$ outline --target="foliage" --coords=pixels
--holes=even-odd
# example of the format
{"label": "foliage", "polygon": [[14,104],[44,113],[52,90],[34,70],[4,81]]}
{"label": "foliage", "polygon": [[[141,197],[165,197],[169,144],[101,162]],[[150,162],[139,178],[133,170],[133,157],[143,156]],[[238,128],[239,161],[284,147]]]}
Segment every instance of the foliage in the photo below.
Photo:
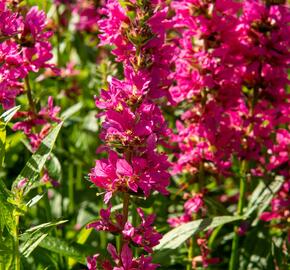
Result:
{"label": "foliage", "polygon": [[129,270],[182,269],[223,269],[236,270],[289,269],[289,141],[289,74],[289,5],[281,1],[245,0],[120,1],[22,0],[18,1],[0,0],[0,270],[79,269]]}

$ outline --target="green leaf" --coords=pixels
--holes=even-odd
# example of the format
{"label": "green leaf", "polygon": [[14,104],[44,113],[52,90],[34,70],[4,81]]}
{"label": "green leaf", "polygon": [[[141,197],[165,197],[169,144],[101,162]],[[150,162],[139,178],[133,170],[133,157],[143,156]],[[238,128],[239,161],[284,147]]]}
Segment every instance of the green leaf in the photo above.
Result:
{"label": "green leaf", "polygon": [[242,217],[228,216],[220,216],[218,217],[202,219],[183,224],[180,226],[173,229],[164,235],[159,244],[155,249],[156,250],[176,249],[177,248],[193,235],[194,235],[200,232],[209,230],[224,224],[236,221],[242,219]]}
{"label": "green leaf", "polygon": [[84,250],[82,246],[75,243],[69,243],[63,240],[56,237],[48,236],[40,243],[41,247],[51,251],[59,254],[63,256],[75,259],[76,261],[85,265],[86,263],[86,255]]}
{"label": "green leaf", "polygon": [[5,112],[0,116],[0,166],[2,166],[4,161],[5,154],[6,140],[6,127],[7,123],[11,120],[15,113],[19,110],[20,106],[16,106]]}
{"label": "green leaf", "polygon": [[46,168],[48,172],[50,177],[55,180],[59,180],[59,182],[62,178],[62,169],[61,164],[58,158],[53,154],[51,154],[49,159],[47,161],[45,165]]}
{"label": "green leaf", "polygon": [[20,251],[23,256],[28,257],[37,246],[48,236],[48,232],[49,232],[51,228],[64,223],[68,221],[67,220],[63,220],[61,221],[52,222],[44,223],[42,224],[31,228],[25,231],[25,233],[20,236],[20,240],[24,241],[23,242],[20,247]]}
{"label": "green leaf", "polygon": [[16,191],[17,190],[17,186],[20,181],[26,178],[28,181],[24,188],[24,194],[29,192],[38,178],[39,174],[51,152],[54,145],[59,132],[62,126],[63,122],[62,122],[52,129],[52,130],[42,142],[38,150],[33,154],[24,167],[21,172],[13,183],[12,188],[12,190]]}
{"label": "green leaf", "polygon": [[33,233],[24,243],[24,244],[20,246],[20,252],[23,256],[27,258],[32,252],[41,242],[44,238],[48,236],[48,233],[38,232],[37,233]]}
{"label": "green leaf", "polygon": [[15,228],[15,221],[13,216],[13,212],[15,208],[15,206],[9,202],[13,197],[13,195],[6,187],[2,180],[0,180],[0,207],[1,211],[0,218],[0,232],[3,232],[3,229],[6,227],[11,235],[13,235]]}
{"label": "green leaf", "polygon": [[38,225],[31,228],[27,229],[23,235],[27,233],[28,233],[41,230],[42,229],[43,229],[56,226],[64,223],[68,222],[68,220],[60,220],[62,221],[49,222]]}
{"label": "green leaf", "polygon": [[254,212],[257,210],[257,217],[254,221],[252,225],[255,226],[257,223],[260,215],[267,207],[270,203],[272,199],[282,185],[284,181],[283,177],[276,177],[273,182],[269,185],[268,186],[262,181],[260,182],[252,194],[248,206],[246,213],[245,211],[245,216],[248,217]]}
{"label": "green leaf", "polygon": [[1,120],[2,121],[6,124],[12,119],[15,114],[20,108],[20,106],[16,106],[6,111],[0,116]]}
{"label": "green leaf", "polygon": [[61,114],[61,118],[64,120],[65,120],[70,117],[74,114],[81,110],[81,109],[83,105],[81,102],[78,103],[70,107]]}
{"label": "green leaf", "polygon": [[41,200],[44,195],[45,194],[40,194],[42,195],[38,195],[34,196],[31,200],[29,200],[26,204],[27,207],[31,207],[37,203],[37,202]]}
{"label": "green leaf", "polygon": [[14,255],[14,240],[12,235],[10,233],[9,235],[6,229],[4,232],[5,233],[1,235],[0,248],[0,269],[7,270],[15,270],[13,261]]}

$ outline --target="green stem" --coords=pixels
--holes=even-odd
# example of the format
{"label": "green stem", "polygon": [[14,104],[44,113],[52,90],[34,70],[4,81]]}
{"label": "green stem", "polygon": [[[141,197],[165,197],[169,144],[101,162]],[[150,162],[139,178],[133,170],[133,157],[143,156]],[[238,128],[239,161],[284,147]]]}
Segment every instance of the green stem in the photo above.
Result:
{"label": "green stem", "polygon": [[[125,225],[128,219],[129,207],[130,201],[130,197],[129,193],[125,192],[124,191],[123,200],[123,225]],[[119,248],[122,248],[124,242],[124,238],[122,236],[121,239],[121,247]]]}
{"label": "green stem", "polygon": [[[245,202],[246,181],[246,179],[247,161],[243,159],[241,166],[240,184],[239,193],[240,194],[238,204],[237,213],[240,217],[243,213],[243,210]],[[239,268],[239,243],[238,226],[234,226],[234,236],[232,244],[232,249],[229,267],[229,270],[235,270]]]}
{"label": "green stem", "polygon": [[198,192],[202,192],[200,191],[204,188],[205,182],[204,166],[204,164],[202,160],[199,166],[199,170],[198,181],[199,179],[198,188]]}
{"label": "green stem", "polygon": [[15,215],[15,224],[14,241],[14,246],[15,258],[14,262],[15,270],[20,270],[20,261],[19,244],[18,228],[19,226],[19,215],[17,212]]}
{"label": "green stem", "polygon": [[[131,205],[132,213],[131,212],[132,218],[132,224],[135,228],[137,225],[138,221],[137,208],[135,202],[133,203],[132,201]],[[133,247],[133,251],[134,257],[138,257],[139,256],[138,252],[138,248],[137,247]]]}
{"label": "green stem", "polygon": [[129,193],[125,192],[123,198],[123,216],[124,220],[123,221],[124,225],[126,223],[128,219],[129,205],[130,201],[130,197]]}
{"label": "green stem", "polygon": [[25,80],[25,84],[27,92],[27,96],[29,104],[30,110],[34,113],[36,112],[35,105],[33,100],[31,87],[30,85],[29,78],[27,75],[24,80]]}
{"label": "green stem", "polygon": [[192,264],[191,262],[193,257],[193,253],[194,241],[193,237],[189,239],[188,254],[188,261],[186,266],[186,270],[191,270],[192,268]]}
{"label": "green stem", "polygon": [[69,213],[73,213],[74,211],[74,173],[73,168],[74,170],[73,164],[70,164],[68,168],[68,186],[69,184],[68,191],[69,201],[69,205],[68,209]]}

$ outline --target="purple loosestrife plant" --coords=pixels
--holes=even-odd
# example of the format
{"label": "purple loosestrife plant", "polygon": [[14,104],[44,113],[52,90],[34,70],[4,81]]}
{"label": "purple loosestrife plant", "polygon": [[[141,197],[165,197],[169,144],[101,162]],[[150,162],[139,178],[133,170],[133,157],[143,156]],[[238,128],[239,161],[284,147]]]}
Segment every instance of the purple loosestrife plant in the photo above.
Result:
{"label": "purple loosestrife plant", "polygon": [[37,112],[33,95],[29,80],[29,73],[36,73],[41,69],[51,69],[58,74],[58,71],[53,64],[49,63],[52,58],[52,47],[49,40],[53,32],[46,30],[47,21],[45,12],[40,10],[36,6],[29,8],[22,8],[19,6],[14,6],[7,1],[1,1],[0,6],[0,60],[1,64],[0,69],[0,102],[4,109],[8,109],[15,105],[15,98],[26,92],[29,105],[29,108],[25,111],[20,112],[15,115],[15,119],[19,121],[13,127],[14,130],[22,130],[30,141],[32,151],[36,151],[42,140],[50,131],[52,122],[59,122],[60,120],[57,115],[61,108],[54,106],[52,97],[48,97],[48,107],[42,108]]}
{"label": "purple loosestrife plant", "polygon": [[[129,2],[123,7],[118,1],[110,0],[102,10],[103,17],[98,23],[100,31],[101,45],[109,44],[115,47],[113,51],[119,61],[123,62],[124,70],[124,79],[109,78],[109,88],[101,90],[100,96],[95,98],[97,107],[103,111],[98,115],[104,118],[100,137],[104,142],[109,153],[108,158],[97,160],[95,166],[89,175],[91,181],[98,187],[105,190],[104,203],[109,203],[113,196],[123,195],[123,213],[115,213],[113,217],[110,212],[111,206],[106,210],[101,210],[101,219],[89,225],[97,230],[103,230],[121,234],[122,240],[122,250],[117,250],[109,243],[108,250],[112,257],[114,266],[108,261],[100,262],[98,269],[155,269],[157,265],[151,263],[151,258],[142,256],[134,260],[129,246],[133,244],[141,250],[152,253],[152,248],[158,244],[161,236],[153,227],[154,215],[145,216],[144,212],[138,207],[137,211],[142,221],[139,225],[133,224],[128,220],[130,197],[138,195],[148,197],[152,192],[157,191],[164,195],[168,194],[166,188],[169,184],[169,163],[166,155],[157,151],[157,145],[163,142],[169,133],[166,123],[158,104],[157,99],[166,98],[170,101],[169,87],[171,83],[170,76],[170,65],[173,55],[174,47],[167,44],[165,39],[166,31],[171,25],[167,19],[167,8],[163,2],[153,1]],[[97,269],[96,262],[90,257],[88,263],[91,269]],[[94,258],[98,261],[98,255]]]}

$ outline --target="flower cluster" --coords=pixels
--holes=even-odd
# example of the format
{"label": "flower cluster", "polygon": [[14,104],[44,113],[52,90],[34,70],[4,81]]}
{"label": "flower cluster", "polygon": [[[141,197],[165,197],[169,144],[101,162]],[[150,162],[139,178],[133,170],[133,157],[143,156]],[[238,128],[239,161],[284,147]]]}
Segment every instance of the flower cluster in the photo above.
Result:
{"label": "flower cluster", "polygon": [[[137,259],[135,259],[134,260],[132,251],[128,245],[129,244],[124,244],[121,251],[120,256],[118,253],[116,249],[113,245],[109,244],[107,249],[111,256],[113,261],[114,261],[115,265],[118,265],[118,267],[113,267],[110,262],[109,260],[106,260],[101,263],[101,269],[108,270],[155,270],[157,267],[157,265],[150,262],[153,260],[149,257],[144,257],[144,255],[141,255],[141,257]],[[89,270],[93,270],[97,269],[98,265],[97,260],[99,256],[100,255],[94,255],[93,257],[89,258],[88,259],[88,265],[87,265]]]}
{"label": "flower cluster", "polygon": [[[199,180],[199,189],[204,188],[205,180],[209,178],[219,180],[224,176],[234,175],[234,162],[247,164],[245,170],[255,177],[262,177],[273,178],[273,175],[282,175],[285,179],[289,178],[289,171],[285,168],[289,167],[289,132],[286,127],[289,122],[289,96],[285,90],[288,83],[287,68],[289,64],[289,38],[287,34],[289,30],[289,10],[285,5],[266,3],[256,0],[238,1],[228,0],[206,1],[194,0],[190,1],[172,1],[171,6],[174,13],[173,21],[174,27],[180,34],[176,40],[179,52],[176,61],[174,77],[175,83],[170,89],[172,98],[181,109],[186,109],[182,114],[176,124],[177,132],[172,141],[178,144],[178,149],[176,153],[177,162],[173,165],[173,174],[183,174],[193,175],[195,180]],[[169,219],[169,223],[173,226],[192,220],[192,216],[185,207],[184,214],[180,217]],[[280,217],[280,213],[274,211],[270,217]],[[262,217],[266,221],[268,213],[264,213]]]}
{"label": "flower cluster", "polygon": [[36,149],[37,150],[43,139],[44,139],[51,129],[51,123],[56,122],[56,123],[60,122],[60,118],[58,116],[59,110],[60,112],[60,107],[54,106],[53,102],[53,98],[50,96],[48,99],[48,106],[41,108],[40,112],[30,111],[16,112],[15,118],[19,121],[13,126],[13,130],[15,131],[19,130],[23,131],[30,141],[33,153]]}
{"label": "flower cluster", "polygon": [[185,223],[189,222],[193,220],[193,214],[198,212],[204,207],[203,194],[201,193],[197,194],[193,195],[195,196],[189,198],[184,204],[184,213],[179,217],[172,217],[168,219],[168,223],[169,223],[171,227],[176,227],[184,223]]}
{"label": "flower cluster", "polygon": [[[70,17],[73,16],[77,18],[73,20],[74,26],[77,30],[81,32],[92,33],[96,33],[98,28],[97,22],[100,18],[99,12],[98,8],[102,1],[84,0],[71,1],[67,0],[54,0],[55,3],[58,9],[59,14],[59,24],[64,27],[67,27],[69,22]],[[59,6],[62,5],[63,7],[60,11]]]}
{"label": "flower cluster", "polygon": [[52,57],[52,47],[49,40],[53,33],[46,30],[47,21],[45,12],[39,10],[36,6],[29,9],[21,8],[17,6],[10,6],[9,1],[0,1],[0,60],[1,64],[0,69],[0,102],[3,108],[7,109],[15,105],[15,101],[16,97],[25,92],[29,102],[29,110],[20,112],[15,116],[26,119],[15,124],[13,130],[21,130],[29,137],[33,152],[37,149],[42,140],[51,128],[49,122],[58,122],[57,114],[60,108],[54,106],[52,97],[49,98],[48,107],[41,108],[39,112],[36,111],[28,76],[30,72],[36,73],[42,68],[50,68],[57,72],[56,67],[48,62]]}
{"label": "flower cluster", "polygon": [[[287,8],[281,5],[267,6],[257,1],[244,1],[242,4],[234,1],[228,0],[213,3],[200,1],[184,2],[173,2],[172,5],[175,10],[175,27],[179,28],[184,38],[179,40],[180,56],[176,63],[176,85],[170,88],[174,100],[179,103],[186,102],[187,104],[193,102],[194,106],[184,113],[177,124],[178,134],[175,139],[181,149],[175,169],[175,173],[187,171],[196,174],[201,162],[210,173],[229,174],[234,154],[241,159],[257,161],[256,170],[265,173],[284,164],[285,158],[273,149],[279,148],[281,137],[287,136],[287,132],[284,128],[272,139],[275,129],[281,125],[287,123],[289,114],[288,97],[284,87],[288,82],[286,69],[289,61],[289,40],[287,36],[289,29],[289,14]],[[268,163],[260,157],[266,155],[270,159]],[[265,153],[264,145],[269,150]],[[238,16],[241,11],[242,15]]]}
{"label": "flower cluster", "polygon": [[[117,252],[110,244],[108,248],[116,267],[108,266],[108,262],[102,262],[103,269],[154,269],[158,266],[151,263],[151,258],[142,256],[138,259],[132,259],[132,254],[128,244],[131,243],[151,253],[154,246],[158,244],[161,236],[153,227],[154,215],[145,216],[143,211],[139,207],[137,211],[141,219],[141,225],[133,224],[128,221],[128,214],[130,197],[135,195],[148,197],[154,190],[166,195],[170,176],[167,170],[170,166],[166,155],[157,151],[158,144],[162,144],[169,133],[165,120],[158,104],[159,100],[170,100],[169,87],[171,83],[170,74],[171,62],[173,58],[174,46],[166,44],[165,32],[171,25],[167,20],[167,9],[164,3],[152,1],[128,2],[125,7],[115,0],[109,0],[101,11],[102,17],[98,22],[100,33],[101,45],[109,44],[115,47],[112,53],[116,55],[116,60],[123,63],[124,69],[124,80],[108,77],[109,88],[101,90],[100,96],[95,98],[96,105],[102,112],[98,115],[104,119],[100,137],[106,144],[98,151],[105,150],[109,153],[108,158],[97,160],[95,166],[89,175],[91,181],[98,187],[106,191],[104,200],[107,204],[115,194],[124,193],[123,213],[116,213],[114,219],[110,212],[110,207],[106,210],[101,210],[101,219],[89,225],[97,230],[101,230],[122,234],[123,248]],[[91,269],[96,269],[96,263],[91,264]],[[124,260],[124,256],[130,258],[129,262]]]}

